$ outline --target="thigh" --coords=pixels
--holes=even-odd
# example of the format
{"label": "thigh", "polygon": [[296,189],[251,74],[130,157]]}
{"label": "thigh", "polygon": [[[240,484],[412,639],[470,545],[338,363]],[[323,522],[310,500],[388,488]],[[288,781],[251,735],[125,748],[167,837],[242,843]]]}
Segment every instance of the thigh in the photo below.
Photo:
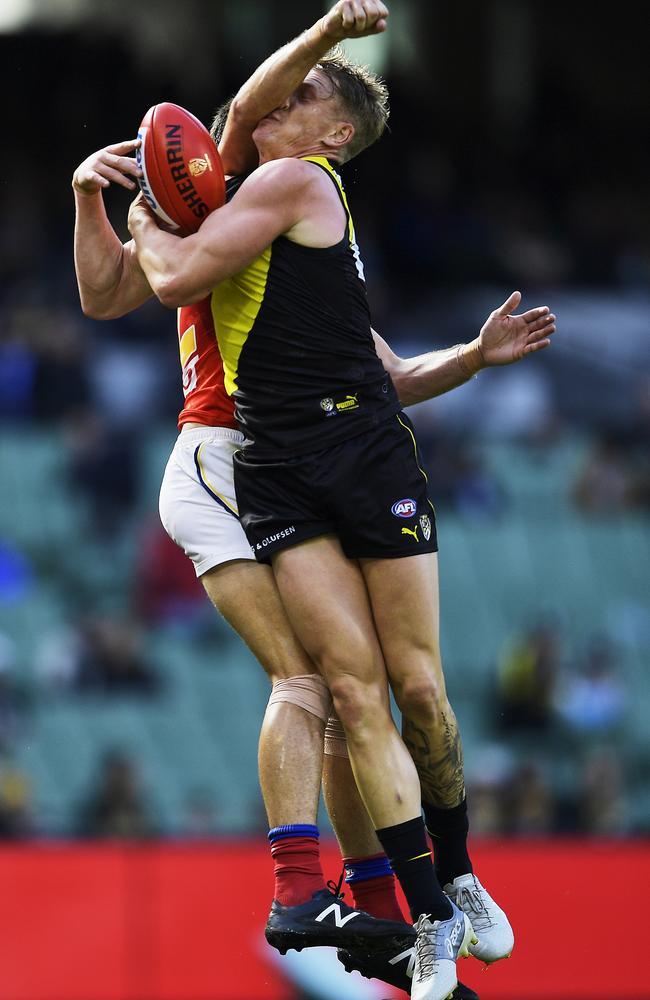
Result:
{"label": "thigh", "polygon": [[200,435],[181,435],[173,451],[165,470],[160,492],[159,511],[162,523],[169,536],[180,546],[193,563],[198,577],[214,566],[236,559],[249,561],[254,558],[239,520],[234,491],[232,457],[236,445],[230,440],[208,439],[200,440]]}
{"label": "thigh", "polygon": [[391,683],[398,687],[418,672],[432,673],[442,684],[442,670],[439,641],[439,617],[438,566],[436,553],[427,553],[400,559],[365,559],[360,563],[369,594],[373,615]]}
{"label": "thigh", "polygon": [[256,657],[272,681],[314,673],[316,669],[297,637],[290,623],[281,600],[272,570],[253,561],[232,561],[217,567],[202,575],[201,580],[211,601]]}
{"label": "thigh", "polygon": [[336,513],[336,530],[346,554],[352,558],[398,558],[437,551],[434,508],[428,493],[427,477],[422,465],[412,428],[406,417],[401,412],[367,433],[345,442],[336,449],[335,461],[324,463],[322,489]]}
{"label": "thigh", "polygon": [[234,479],[243,527],[256,558],[263,563],[269,563],[274,553],[284,548],[333,531],[333,524],[322,507],[319,496],[314,489],[304,459],[291,459],[284,461],[259,461],[244,448],[234,458]]}
{"label": "thigh", "polygon": [[353,676],[366,683],[377,682],[386,687],[385,668],[363,576],[357,563],[346,558],[337,537],[328,535],[279,551],[273,558],[273,568],[283,602],[298,637],[329,683],[344,674]]}

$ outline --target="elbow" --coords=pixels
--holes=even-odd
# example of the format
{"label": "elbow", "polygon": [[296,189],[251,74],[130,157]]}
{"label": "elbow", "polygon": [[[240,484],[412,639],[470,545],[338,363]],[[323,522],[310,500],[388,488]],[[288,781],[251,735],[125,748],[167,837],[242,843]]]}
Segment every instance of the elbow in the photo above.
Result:
{"label": "elbow", "polygon": [[109,302],[105,302],[82,296],[81,297],[81,307],[84,316],[96,320],[109,320],[118,318],[120,314]]}
{"label": "elbow", "polygon": [[154,290],[156,296],[161,304],[165,307],[171,309],[177,308],[186,303],[182,299],[180,292],[175,282],[165,281],[157,284]]}
{"label": "elbow", "polygon": [[238,94],[232,100],[229,112],[229,116],[233,122],[239,126],[251,123],[257,124],[257,120],[253,122],[253,111],[249,101]]}
{"label": "elbow", "polygon": [[153,290],[160,303],[165,307],[171,309],[176,309],[182,306],[192,304],[205,296],[199,294],[193,294],[193,290],[188,288],[185,283],[174,277],[166,277],[157,281],[153,286]]}

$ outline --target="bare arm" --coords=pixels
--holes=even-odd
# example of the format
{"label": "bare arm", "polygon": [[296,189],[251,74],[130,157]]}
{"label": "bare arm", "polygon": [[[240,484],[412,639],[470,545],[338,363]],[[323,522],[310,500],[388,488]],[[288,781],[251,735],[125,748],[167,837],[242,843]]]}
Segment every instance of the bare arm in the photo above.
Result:
{"label": "bare arm", "polygon": [[96,319],[111,319],[125,314],[138,307],[153,294],[144,274],[138,263],[133,242],[123,245],[110,223],[105,210],[102,190],[114,182],[132,191],[136,186],[131,178],[138,176],[135,161],[126,155],[137,147],[138,139],[109,146],[91,155],[75,171],[72,184],[75,202],[74,262],[83,313]]}
{"label": "bare arm", "polygon": [[346,38],[358,38],[385,31],[388,10],[381,0],[339,0],[328,13],[300,35],[273,54],[258,68],[240,89],[233,99],[219,147],[226,174],[242,174],[257,167],[259,157],[251,135],[260,120],[283,103],[302,82],[307,74],[336,43]]}
{"label": "bare arm", "polygon": [[155,294],[163,304],[171,308],[199,301],[223,280],[239,272],[263,252],[281,233],[306,246],[331,246],[341,238],[345,224],[345,216],[335,189],[323,172],[312,164],[298,159],[288,158],[270,161],[260,167],[244,182],[232,201],[208,216],[197,233],[181,239],[160,229],[153,214],[141,195],[132,205],[129,214],[129,227],[135,243],[139,262]]}
{"label": "bare arm", "polygon": [[402,405],[408,406],[445,393],[462,384],[485,367],[500,366],[514,363],[533,353],[549,346],[551,336],[555,331],[555,317],[546,306],[531,309],[520,315],[511,315],[521,301],[520,292],[513,292],[503,305],[491,313],[476,339],[468,343],[406,359],[399,358],[373,329],[373,335],[377,352],[393,381]]}

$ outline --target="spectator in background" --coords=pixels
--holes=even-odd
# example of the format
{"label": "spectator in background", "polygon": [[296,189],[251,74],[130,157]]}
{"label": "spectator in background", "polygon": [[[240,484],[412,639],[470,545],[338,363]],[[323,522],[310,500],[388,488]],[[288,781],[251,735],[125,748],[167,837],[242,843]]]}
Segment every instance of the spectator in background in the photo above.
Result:
{"label": "spectator in background", "polygon": [[575,732],[586,735],[599,734],[609,731],[621,723],[626,709],[626,691],[617,674],[613,648],[608,641],[602,638],[592,642],[587,651],[584,662],[575,673],[568,677],[557,693],[555,700],[557,712]]}
{"label": "spectator in background", "polygon": [[553,792],[540,764],[532,759],[521,763],[509,784],[507,792],[507,826],[508,832],[521,835],[540,835],[552,833],[555,823],[555,808]]}
{"label": "spectator in background", "polygon": [[606,515],[619,514],[630,509],[634,505],[635,491],[635,481],[634,474],[625,450],[620,444],[616,435],[612,433],[602,436],[596,441],[586,462],[579,474],[573,489],[574,500],[581,512],[587,515]]}
{"label": "spectator in background", "polygon": [[468,789],[468,799],[471,799],[472,807],[472,830],[475,835],[486,837],[502,835],[505,831],[504,789],[502,784],[498,782],[476,780]]}
{"label": "spectator in background", "polygon": [[92,838],[114,838],[137,839],[152,837],[156,835],[156,824],[142,794],[136,765],[129,757],[119,751],[111,750],[106,753],[100,763],[100,767],[95,786],[81,805],[77,830],[81,836]]}
{"label": "spectator in background", "polygon": [[28,693],[16,675],[17,661],[17,652],[14,642],[8,637],[0,632],[0,752],[9,750],[20,731],[29,702]]}
{"label": "spectator in background", "polygon": [[71,454],[68,471],[71,484],[86,500],[90,530],[100,539],[109,540],[128,524],[134,512],[137,500],[136,456],[133,444],[133,435],[117,432],[109,428],[97,414],[86,411],[69,424],[68,435]]}
{"label": "spectator in background", "polygon": [[32,325],[32,342],[35,355],[35,365],[33,391],[34,415],[38,421],[49,426],[58,421],[75,418],[90,403],[90,391],[86,363],[86,342],[78,319],[71,310],[61,308],[53,313],[50,309],[44,309],[28,314],[28,320]]}
{"label": "spectator in background", "polygon": [[111,695],[130,694],[149,696],[157,694],[160,688],[160,680],[154,669],[146,662],[143,653],[143,636],[134,620],[106,617],[87,620],[84,626],[81,653],[76,674],[76,688],[81,691],[95,691]]}
{"label": "spectator in background", "polygon": [[522,636],[516,636],[508,642],[501,654],[497,668],[497,718],[499,727],[506,731],[537,731],[547,729],[553,718],[553,699],[561,658],[560,632],[549,622],[542,622]]}
{"label": "spectator in background", "polygon": [[34,831],[34,827],[30,799],[30,788],[28,778],[22,771],[6,760],[0,762],[0,839],[20,839],[30,836]]}
{"label": "spectator in background", "polygon": [[185,803],[185,810],[179,833],[184,837],[195,839],[203,839],[215,836],[218,832],[218,820],[216,804],[211,789],[198,787],[193,789],[188,793]]}
{"label": "spectator in background", "polygon": [[613,748],[603,748],[594,752],[587,758],[581,774],[578,795],[578,829],[585,834],[606,836],[624,834],[628,826],[627,808],[625,798],[622,761]]}
{"label": "spectator in background", "polygon": [[213,612],[191,563],[184,553],[170,538],[157,517],[147,524],[141,532],[137,563],[134,601],[137,614],[149,625],[176,628],[190,631],[203,627],[204,621],[212,627]]}
{"label": "spectator in background", "polygon": [[51,693],[67,691],[75,686],[80,665],[84,651],[84,641],[81,629],[71,624],[63,624],[44,633],[39,640],[34,655],[34,672],[42,689]]}

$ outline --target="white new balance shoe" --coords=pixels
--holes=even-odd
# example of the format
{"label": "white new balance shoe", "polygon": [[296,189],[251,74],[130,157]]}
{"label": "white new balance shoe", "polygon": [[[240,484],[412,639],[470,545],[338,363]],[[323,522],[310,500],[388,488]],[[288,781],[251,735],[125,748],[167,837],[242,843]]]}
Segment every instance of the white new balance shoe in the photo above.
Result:
{"label": "white new balance shoe", "polygon": [[468,957],[469,947],[477,939],[468,917],[452,902],[453,913],[449,919],[432,921],[427,915],[420,916],[415,926],[417,935],[415,945],[415,959],[411,990],[411,1000],[445,1000],[452,995],[457,985],[456,960],[460,957]]}
{"label": "white new balance shoe", "polygon": [[470,953],[478,959],[488,964],[510,956],[514,945],[514,935],[506,914],[494,901],[475,875],[467,874],[456,878],[453,882],[444,886],[444,891],[450,898],[469,918],[478,937],[478,943],[470,946]]}

